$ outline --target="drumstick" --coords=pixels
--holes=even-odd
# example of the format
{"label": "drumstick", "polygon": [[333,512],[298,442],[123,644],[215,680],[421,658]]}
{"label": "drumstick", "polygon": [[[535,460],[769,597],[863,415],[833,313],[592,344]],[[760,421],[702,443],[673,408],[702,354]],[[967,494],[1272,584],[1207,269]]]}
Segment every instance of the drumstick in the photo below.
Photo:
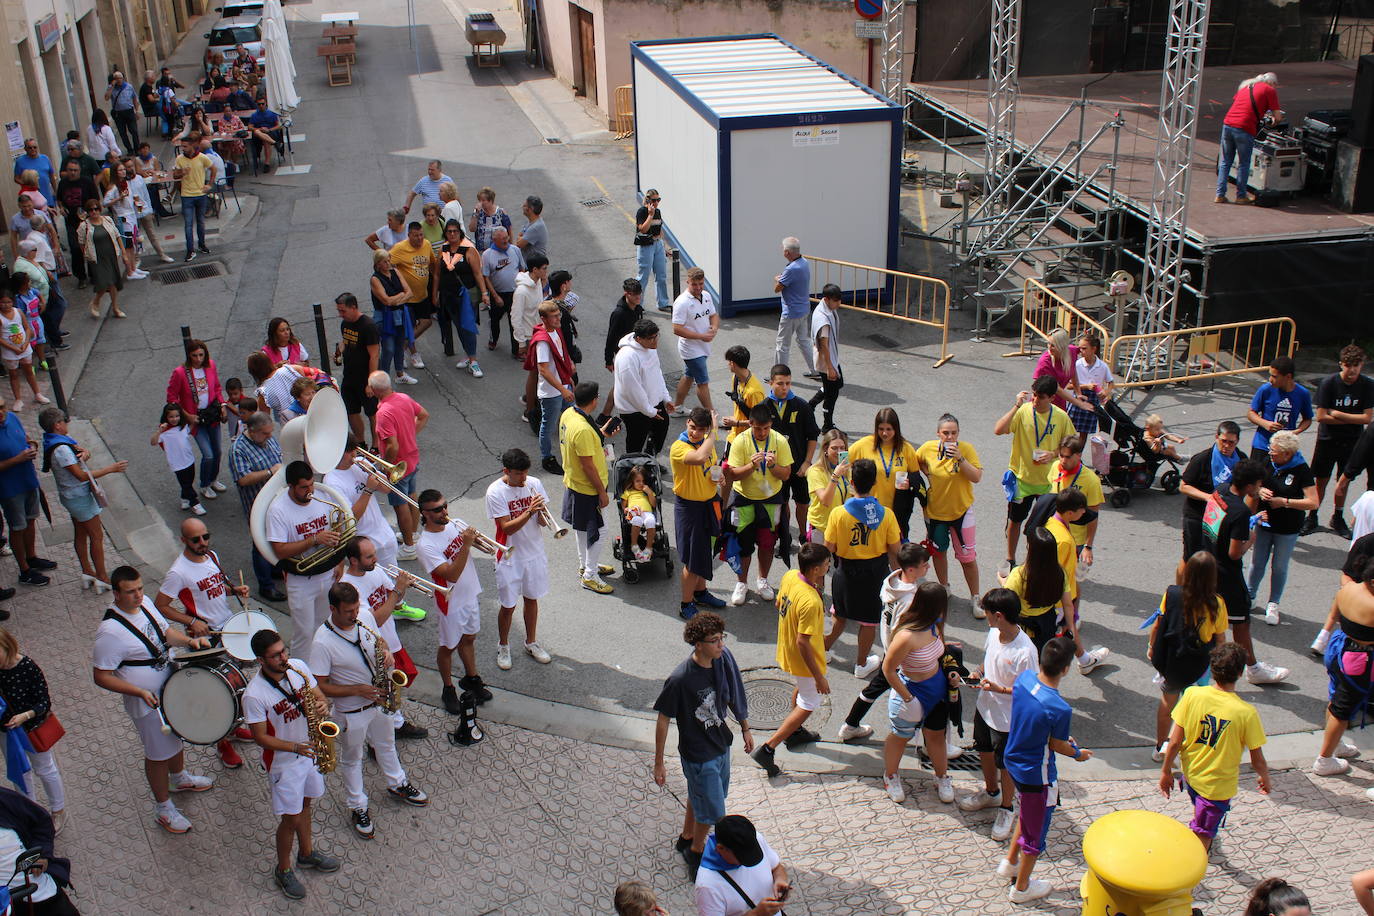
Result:
{"label": "drumstick", "polygon": [[[239,595],[238,592],[234,592],[235,597],[243,610],[248,611],[249,609],[242,596]],[[238,570],[240,582],[240,587],[245,588],[246,587],[242,570]]]}

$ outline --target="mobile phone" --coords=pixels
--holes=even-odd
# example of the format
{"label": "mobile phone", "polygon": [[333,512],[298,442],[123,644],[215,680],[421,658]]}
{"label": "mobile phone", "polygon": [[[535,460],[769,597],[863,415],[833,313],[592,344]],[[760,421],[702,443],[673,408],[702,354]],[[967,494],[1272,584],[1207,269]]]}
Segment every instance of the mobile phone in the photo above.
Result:
{"label": "mobile phone", "polygon": [[790,886],[786,886],[774,897],[780,902],[785,901],[788,897],[790,893]]}
{"label": "mobile phone", "polygon": [[604,429],[605,434],[613,434],[619,431],[623,424],[623,421],[618,417],[614,417],[609,420]]}
{"label": "mobile phone", "polygon": [[839,454],[839,463],[843,464],[847,462],[849,457],[849,453],[848,450],[842,450]]}

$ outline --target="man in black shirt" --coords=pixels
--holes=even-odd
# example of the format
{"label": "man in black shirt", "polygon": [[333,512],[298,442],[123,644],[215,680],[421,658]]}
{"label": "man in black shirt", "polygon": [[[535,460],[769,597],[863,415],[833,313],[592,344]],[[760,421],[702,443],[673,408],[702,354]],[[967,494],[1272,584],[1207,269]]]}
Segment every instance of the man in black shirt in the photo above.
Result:
{"label": "man in black shirt", "polygon": [[820,433],[811,404],[791,391],[792,377],[790,369],[786,364],[776,364],[770,369],[769,392],[764,402],[774,413],[773,428],[787,439],[794,460],[790,477],[783,482],[778,531],[781,538],[776,552],[786,563],[790,538],[789,498],[795,503],[799,534],[804,535],[810,497],[806,475],[811,466]]}
{"label": "man in black shirt", "polygon": [[1214,445],[1192,456],[1181,477],[1180,492],[1186,497],[1182,512],[1183,563],[1195,552],[1208,549],[1203,537],[1202,520],[1207,498],[1221,485],[1228,485],[1234,465],[1239,461],[1237,449],[1241,432],[1239,425],[1232,421],[1224,421],[1217,426]]}
{"label": "man in black shirt", "polygon": [[[604,359],[605,367],[608,372],[613,372],[615,356],[619,348],[619,343],[625,335],[633,332],[635,324],[645,316],[642,304],[642,284],[637,278],[628,278],[622,284],[623,294],[614,306],[610,315],[604,349]],[[614,389],[606,395],[601,414],[598,420],[601,425],[614,413]]]}
{"label": "man in black shirt", "polygon": [[1237,463],[1232,472],[1230,485],[1208,496],[1203,516],[1204,537],[1217,562],[1217,592],[1225,602],[1234,642],[1245,650],[1247,658],[1247,680],[1256,685],[1277,683],[1288,676],[1290,670],[1258,661],[1253,650],[1250,628],[1251,598],[1243,572],[1242,558],[1254,543],[1255,528],[1264,513],[1253,515],[1247,502],[1256,500],[1265,475],[1265,468],[1258,460],[1244,459]]}
{"label": "man in black shirt", "polygon": [[352,293],[343,293],[335,299],[337,312],[341,321],[341,341],[335,350],[335,363],[342,366],[342,377],[338,388],[345,404],[349,426],[355,440],[361,443],[366,441],[366,430],[372,425],[363,423],[363,415],[374,416],[377,410],[377,400],[366,395],[367,379],[371,372],[377,371],[380,345],[380,336],[374,320],[360,312],[358,301]]}
{"label": "man in black shirt", "polygon": [[1351,532],[1343,517],[1344,504],[1351,476],[1356,476],[1370,465],[1367,447],[1358,470],[1352,466],[1350,477],[1343,473],[1353,458],[1362,432],[1374,417],[1374,381],[1360,374],[1366,355],[1359,346],[1350,345],[1343,348],[1339,355],[1340,371],[1324,379],[1318,387],[1316,402],[1317,441],[1311,465],[1317,483],[1318,507],[1307,514],[1300,531],[1305,536],[1318,528],[1318,511],[1334,469],[1339,475],[1333,497],[1333,513],[1330,524],[1335,532],[1348,538]]}
{"label": "man in black shirt", "polygon": [[659,205],[661,198],[657,190],[651,188],[644,193],[644,205],[638,208],[634,220],[636,228],[634,243],[637,252],[638,280],[642,289],[648,282],[651,273],[656,277],[657,310],[664,312],[672,312],[673,299],[669,297],[666,256],[662,235],[663,218]]}
{"label": "man in black shirt", "polygon": [[77,227],[81,224],[84,204],[86,200],[99,200],[101,196],[93,180],[83,175],[79,164],[76,160],[68,159],[63,164],[60,172],[61,178],[55,191],[55,197],[63,212],[72,269],[78,281],[78,288],[83,289],[87,286],[87,271],[86,262],[77,240]]}

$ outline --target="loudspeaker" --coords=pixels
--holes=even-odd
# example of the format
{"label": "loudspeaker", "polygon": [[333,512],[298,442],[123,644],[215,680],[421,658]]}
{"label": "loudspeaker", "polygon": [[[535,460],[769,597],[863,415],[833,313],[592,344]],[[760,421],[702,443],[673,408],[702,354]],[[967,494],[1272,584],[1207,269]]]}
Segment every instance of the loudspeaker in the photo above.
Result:
{"label": "loudspeaker", "polygon": [[1350,213],[1357,213],[1374,211],[1374,149],[1362,147],[1344,138],[1337,143],[1334,169],[1332,177],[1331,202],[1340,210]]}
{"label": "loudspeaker", "polygon": [[1353,122],[1347,137],[1350,141],[1363,147],[1374,147],[1374,54],[1367,54],[1359,57],[1352,106],[1352,114]]}

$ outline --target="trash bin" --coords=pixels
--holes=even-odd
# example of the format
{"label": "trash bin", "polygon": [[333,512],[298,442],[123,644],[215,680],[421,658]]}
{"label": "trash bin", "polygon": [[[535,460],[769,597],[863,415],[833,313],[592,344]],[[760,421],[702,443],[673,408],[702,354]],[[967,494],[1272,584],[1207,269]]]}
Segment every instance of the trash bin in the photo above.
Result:
{"label": "trash bin", "polygon": [[1088,869],[1081,882],[1080,889],[1086,916],[1192,916],[1192,890],[1204,877],[1208,858],[1200,841],[1185,825],[1162,814],[1140,810],[1111,812],[1095,821],[1084,834],[1083,851]]}

